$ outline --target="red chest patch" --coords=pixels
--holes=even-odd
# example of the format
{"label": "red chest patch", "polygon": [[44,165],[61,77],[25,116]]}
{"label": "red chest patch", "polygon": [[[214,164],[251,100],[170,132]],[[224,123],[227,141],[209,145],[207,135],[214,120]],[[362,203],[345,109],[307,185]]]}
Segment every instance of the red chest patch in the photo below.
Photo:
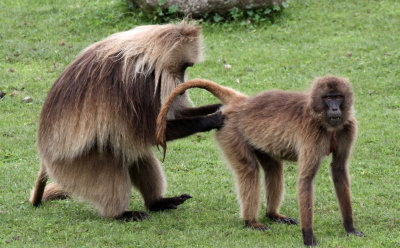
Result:
{"label": "red chest patch", "polygon": [[333,152],[336,148],[337,144],[336,136],[336,132],[334,131],[332,131],[330,137],[330,143],[328,152],[327,150],[327,155],[328,155]]}

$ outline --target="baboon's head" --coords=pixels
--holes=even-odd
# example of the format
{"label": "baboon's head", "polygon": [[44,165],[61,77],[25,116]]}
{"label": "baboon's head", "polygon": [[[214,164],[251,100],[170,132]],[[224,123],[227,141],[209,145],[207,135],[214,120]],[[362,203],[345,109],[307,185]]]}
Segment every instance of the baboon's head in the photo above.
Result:
{"label": "baboon's head", "polygon": [[312,110],[322,117],[326,124],[331,127],[337,127],[341,125],[347,121],[353,105],[353,92],[350,84],[347,79],[333,76],[328,76],[324,77],[318,78],[314,81],[312,88],[311,93],[311,106]]}
{"label": "baboon's head", "polygon": [[93,45],[92,48],[96,53],[100,61],[107,61],[112,58],[111,62],[118,61],[122,64],[122,80],[128,84],[136,82],[135,78],[143,76],[156,83],[156,88],[160,90],[161,103],[165,100],[176,86],[185,80],[185,72],[187,68],[202,60],[202,42],[201,27],[192,22],[185,20],[178,24],[150,25],[140,26],[124,32],[117,33]]}

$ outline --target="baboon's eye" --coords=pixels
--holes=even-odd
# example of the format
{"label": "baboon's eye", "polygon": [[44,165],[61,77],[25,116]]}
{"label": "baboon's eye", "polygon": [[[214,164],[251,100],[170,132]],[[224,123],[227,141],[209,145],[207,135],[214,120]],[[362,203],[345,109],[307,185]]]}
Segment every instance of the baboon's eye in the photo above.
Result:
{"label": "baboon's eye", "polygon": [[322,98],[328,101],[334,100],[337,101],[341,101],[345,98],[341,95],[329,95]]}

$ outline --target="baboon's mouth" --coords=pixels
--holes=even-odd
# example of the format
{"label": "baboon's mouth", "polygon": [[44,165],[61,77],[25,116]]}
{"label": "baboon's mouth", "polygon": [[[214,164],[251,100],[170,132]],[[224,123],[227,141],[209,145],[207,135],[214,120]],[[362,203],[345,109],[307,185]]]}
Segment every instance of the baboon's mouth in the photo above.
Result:
{"label": "baboon's mouth", "polygon": [[341,119],[343,119],[339,116],[332,116],[334,117],[329,117],[328,121],[331,126],[336,126],[340,124],[341,123]]}

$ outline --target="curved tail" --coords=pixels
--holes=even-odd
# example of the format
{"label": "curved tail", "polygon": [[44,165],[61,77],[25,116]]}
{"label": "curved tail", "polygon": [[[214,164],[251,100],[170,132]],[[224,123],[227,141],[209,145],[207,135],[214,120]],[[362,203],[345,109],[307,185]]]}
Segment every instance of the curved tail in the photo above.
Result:
{"label": "curved tail", "polygon": [[176,87],[172,92],[167,99],[163,104],[157,118],[156,137],[156,144],[161,146],[164,151],[164,156],[165,158],[166,146],[166,137],[167,117],[167,113],[175,98],[186,90],[192,88],[200,88],[205,89],[211,93],[220,100],[225,105],[230,103],[240,98],[246,98],[247,96],[239,92],[227,87],[222,86],[212,81],[203,79],[193,79],[185,82]]}

